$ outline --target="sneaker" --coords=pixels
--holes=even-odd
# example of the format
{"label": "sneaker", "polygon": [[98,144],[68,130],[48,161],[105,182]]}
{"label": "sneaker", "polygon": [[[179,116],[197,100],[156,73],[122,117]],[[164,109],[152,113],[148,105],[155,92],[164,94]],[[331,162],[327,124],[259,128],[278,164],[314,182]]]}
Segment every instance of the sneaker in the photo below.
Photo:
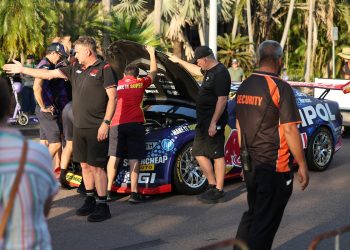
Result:
{"label": "sneaker", "polygon": [[96,206],[96,202],[95,197],[91,196],[87,196],[83,205],[83,206],[76,211],[76,215],[81,216],[86,216],[94,212]]}
{"label": "sneaker", "polygon": [[196,197],[199,199],[201,198],[199,197],[206,196],[208,192],[212,192],[212,189],[216,188],[216,185],[209,184],[205,190],[200,194]]}
{"label": "sneaker", "polygon": [[99,203],[101,204],[97,204],[95,209],[87,218],[88,221],[91,222],[100,222],[108,219],[112,217],[111,216],[110,210],[108,205],[104,203]]}
{"label": "sneaker", "polygon": [[225,202],[225,194],[223,190],[218,190],[217,188],[213,187],[209,189],[208,189],[203,193],[198,196],[198,199],[204,203],[213,204],[221,202]]}
{"label": "sneaker", "polygon": [[129,202],[134,204],[141,203],[145,201],[145,197],[142,195],[138,193],[133,192],[132,191],[128,200]]}

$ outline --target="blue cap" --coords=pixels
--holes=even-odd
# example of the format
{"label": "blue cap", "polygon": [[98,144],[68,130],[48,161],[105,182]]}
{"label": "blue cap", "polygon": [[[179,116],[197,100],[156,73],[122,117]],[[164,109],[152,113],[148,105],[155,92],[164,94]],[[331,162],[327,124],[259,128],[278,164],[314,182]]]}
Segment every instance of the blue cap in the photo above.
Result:
{"label": "blue cap", "polygon": [[64,46],[60,43],[53,43],[48,46],[47,51],[54,51],[60,54],[61,56],[68,57],[68,55],[65,51]]}

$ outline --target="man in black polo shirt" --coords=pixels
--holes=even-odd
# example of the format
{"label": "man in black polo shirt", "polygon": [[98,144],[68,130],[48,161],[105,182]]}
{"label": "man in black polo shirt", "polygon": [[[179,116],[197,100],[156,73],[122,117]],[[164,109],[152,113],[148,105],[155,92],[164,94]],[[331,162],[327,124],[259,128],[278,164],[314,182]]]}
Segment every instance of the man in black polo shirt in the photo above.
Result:
{"label": "man in black polo shirt", "polygon": [[[215,203],[224,201],[224,191],[223,191],[225,171],[224,148],[225,139],[224,132],[225,127],[228,121],[227,110],[227,100],[230,89],[230,76],[228,71],[224,65],[216,60],[212,50],[206,46],[201,46],[196,48],[194,58],[192,64],[182,60],[174,56],[170,57],[171,60],[180,64],[186,68],[190,72],[196,75],[204,74],[204,78],[197,96],[196,107],[197,120],[196,133],[193,145],[192,152],[199,164],[205,176],[207,177],[209,185],[206,191],[198,196],[199,200],[205,203]],[[213,170],[212,159],[214,162],[215,175]]]}
{"label": "man in black polo shirt", "polygon": [[250,155],[252,170],[243,172],[247,187],[248,211],[243,214],[237,233],[236,238],[246,241],[250,250],[264,250],[271,249],[274,237],[282,218],[283,213],[293,189],[293,174],[289,167],[290,151],[299,165],[298,175],[303,191],[308,184],[308,171],[297,124],[301,122],[293,91],[289,84],[278,77],[282,66],[282,49],[278,42],[267,40],[259,46],[258,56],[259,70],[255,72],[241,84],[237,92],[237,117],[236,124],[238,131],[241,150],[247,148]]}
{"label": "man in black polo shirt", "polygon": [[[23,73],[38,78],[46,79],[61,78],[70,80],[72,87],[72,106],[74,118],[73,139],[73,159],[81,164],[83,176],[87,197],[83,206],[77,210],[76,214],[80,216],[88,216],[88,221],[94,222],[106,220],[111,217],[108,205],[106,204],[107,178],[105,169],[108,159],[108,133],[110,121],[114,113],[116,102],[116,81],[110,65],[97,58],[96,47],[96,43],[94,39],[90,37],[80,37],[75,43],[76,57],[79,63],[58,69],[53,70],[41,69],[33,69],[24,67],[18,61],[14,61],[15,64],[6,64],[3,68],[5,71]],[[94,196],[94,190],[95,186],[98,194],[98,201],[97,206]]]}

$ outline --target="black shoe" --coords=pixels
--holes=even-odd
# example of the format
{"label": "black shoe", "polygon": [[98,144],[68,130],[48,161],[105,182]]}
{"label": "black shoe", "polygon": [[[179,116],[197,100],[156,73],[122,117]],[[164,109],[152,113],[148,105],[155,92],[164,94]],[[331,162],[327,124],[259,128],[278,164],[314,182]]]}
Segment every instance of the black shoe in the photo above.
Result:
{"label": "black shoe", "polygon": [[225,194],[223,190],[219,190],[216,188],[211,188],[209,189],[208,189],[203,193],[198,196],[198,199],[204,203],[213,204],[221,202],[225,202],[225,198],[224,196]]}
{"label": "black shoe", "polygon": [[145,197],[142,195],[138,193],[133,192],[132,191],[128,200],[129,202],[134,204],[141,203],[145,201]]}
{"label": "black shoe", "polygon": [[71,189],[71,187],[68,183],[66,179],[66,175],[67,171],[62,169],[61,170],[60,176],[59,180],[61,185],[61,188],[66,189]]}
{"label": "black shoe", "polygon": [[76,211],[76,215],[81,216],[86,216],[94,212],[96,206],[96,202],[95,197],[91,196],[87,196],[83,205],[83,206]]}
{"label": "black shoe", "polygon": [[111,218],[111,214],[108,205],[104,203],[99,203],[101,204],[97,204],[95,209],[93,213],[90,214],[87,218],[88,221],[91,222],[100,222],[108,219]]}
{"label": "black shoe", "polygon": [[107,202],[110,202],[118,199],[118,197],[115,192],[111,191],[107,191]]}

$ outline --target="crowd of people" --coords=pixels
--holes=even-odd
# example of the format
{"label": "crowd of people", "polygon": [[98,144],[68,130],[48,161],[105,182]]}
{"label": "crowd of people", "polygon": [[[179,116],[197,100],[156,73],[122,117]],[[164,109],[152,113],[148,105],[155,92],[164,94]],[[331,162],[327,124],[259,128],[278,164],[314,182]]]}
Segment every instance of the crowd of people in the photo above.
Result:
{"label": "crowd of people", "polygon": [[[61,187],[67,188],[66,178],[67,168],[73,152],[73,161],[80,163],[86,194],[84,204],[76,210],[76,216],[87,216],[88,222],[99,222],[110,218],[111,214],[107,203],[120,158],[129,158],[131,185],[130,203],[141,203],[145,199],[138,191],[138,174],[141,160],[145,157],[145,143],[144,116],[141,105],[145,89],[151,85],[157,74],[157,65],[154,47],[146,47],[150,57],[150,69],[147,77],[139,78],[139,68],[134,65],[128,65],[125,69],[123,78],[117,81],[110,64],[98,57],[95,40],[90,37],[82,36],[74,43],[74,51],[68,55],[62,44],[54,43],[48,46],[45,57],[35,68],[16,61],[12,64],[7,64],[2,68],[9,73],[19,73],[32,80],[35,97],[37,104],[35,111],[40,123],[40,139],[49,149],[30,141],[25,173],[34,175],[31,181],[35,181],[35,173],[26,172],[31,168],[42,168],[41,175],[47,175],[43,184],[48,187],[43,193],[40,201],[30,200],[41,204],[36,208],[41,220],[34,223],[44,223],[46,230],[40,234],[48,234],[47,225],[43,221],[51,199],[57,190],[57,186],[52,169],[48,168],[50,159],[58,157]],[[216,59],[211,49],[206,46],[196,47],[194,58],[190,63],[171,55],[170,60],[180,64],[193,74],[204,76],[196,101],[197,123],[192,152],[208,181],[208,188],[198,196],[199,200],[205,203],[225,202],[224,181],[225,171],[224,148],[225,141],[224,128],[228,124],[227,105],[231,82],[242,82],[237,92],[237,113],[236,124],[240,146],[248,149],[250,169],[242,170],[247,187],[248,211],[243,214],[236,238],[246,241],[251,249],[271,249],[272,243],[293,188],[293,173],[290,168],[289,156],[291,152],[299,166],[298,175],[303,190],[308,186],[308,174],[297,124],[301,122],[292,88],[280,77],[283,62],[281,45],[274,41],[265,41],[258,48],[258,63],[259,69],[246,78],[236,59],[232,61],[232,68],[228,69]],[[19,155],[23,139],[18,133],[6,128],[3,122],[0,131],[0,140],[7,140],[7,144],[1,142],[0,146],[14,144],[13,153]],[[9,182],[15,173],[16,165],[4,170],[0,168],[0,187],[8,190]],[[0,120],[4,121],[8,105],[6,98],[1,97]],[[253,105],[244,102],[242,96],[255,96],[261,98],[261,102]],[[41,161],[27,167],[34,154],[40,154]],[[3,155],[7,146],[0,150],[0,160],[8,158],[9,154]],[[49,244],[49,237],[47,241],[39,242],[28,242],[28,244]],[[19,192],[25,188],[26,183],[22,181]],[[61,153],[63,131],[65,144]],[[0,199],[0,207],[4,207],[4,199]],[[9,191],[5,191],[0,196],[6,196]],[[16,242],[4,241],[9,245]],[[15,205],[19,205],[20,200],[16,200]],[[31,152],[32,147],[39,150]],[[10,139],[13,133],[16,139]],[[13,234],[20,234],[14,229]],[[126,156],[125,147],[129,150]],[[71,85],[71,90],[66,88]],[[2,89],[4,84],[0,83]]]}

